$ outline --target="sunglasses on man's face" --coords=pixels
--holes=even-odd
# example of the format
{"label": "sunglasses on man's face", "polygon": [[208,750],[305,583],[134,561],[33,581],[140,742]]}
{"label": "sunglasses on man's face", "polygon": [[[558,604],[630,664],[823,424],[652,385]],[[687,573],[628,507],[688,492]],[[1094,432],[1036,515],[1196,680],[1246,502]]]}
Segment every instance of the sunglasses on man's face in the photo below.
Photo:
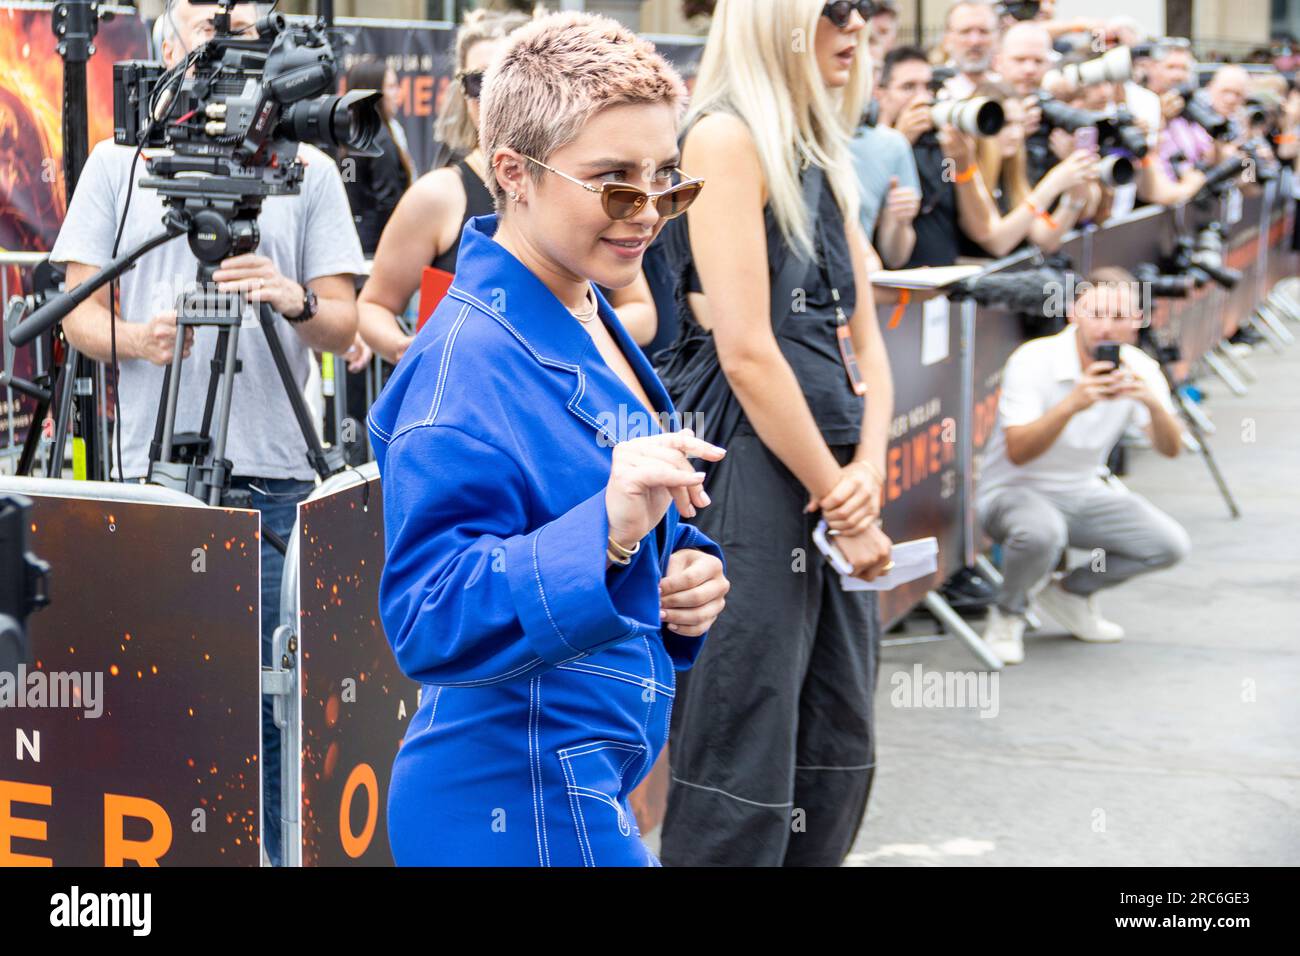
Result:
{"label": "sunglasses on man's face", "polygon": [[880,11],[875,0],[835,0],[835,2],[828,3],[823,7],[822,16],[826,16],[837,28],[845,28],[849,23],[853,12],[855,8],[865,22]]}
{"label": "sunglasses on man's face", "polygon": [[465,96],[470,99],[478,99],[481,94],[484,75],[484,71],[459,72],[457,76]]}
{"label": "sunglasses on man's face", "polygon": [[586,190],[600,195],[603,209],[609,218],[616,221],[628,219],[640,212],[648,202],[653,201],[660,217],[666,220],[674,218],[685,212],[698,196],[704,184],[702,179],[687,179],[663,191],[652,193],[628,183],[606,182],[597,187],[553,168],[537,160],[524,156],[528,160],[580,186]]}

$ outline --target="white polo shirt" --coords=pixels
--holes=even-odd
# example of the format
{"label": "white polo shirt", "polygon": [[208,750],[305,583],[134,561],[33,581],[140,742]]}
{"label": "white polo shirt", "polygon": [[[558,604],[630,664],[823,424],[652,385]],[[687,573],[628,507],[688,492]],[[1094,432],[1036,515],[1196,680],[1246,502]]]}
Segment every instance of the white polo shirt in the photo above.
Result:
{"label": "white polo shirt", "polygon": [[[1023,465],[1012,464],[1006,453],[1005,428],[1033,423],[1068,396],[1082,374],[1075,324],[1068,325],[1061,333],[1028,341],[1013,352],[1004,368],[996,428],[985,450],[982,471],[976,477],[976,500],[983,501],[1002,488],[1013,485],[1028,487],[1050,496],[1071,496],[1100,485],[1107,472],[1104,464],[1111,449],[1130,425],[1149,426],[1150,410],[1134,397],[1102,399],[1074,415],[1046,452]],[[1121,345],[1121,363],[1144,381],[1172,413],[1173,407],[1168,385],[1158,363],[1137,347]]]}

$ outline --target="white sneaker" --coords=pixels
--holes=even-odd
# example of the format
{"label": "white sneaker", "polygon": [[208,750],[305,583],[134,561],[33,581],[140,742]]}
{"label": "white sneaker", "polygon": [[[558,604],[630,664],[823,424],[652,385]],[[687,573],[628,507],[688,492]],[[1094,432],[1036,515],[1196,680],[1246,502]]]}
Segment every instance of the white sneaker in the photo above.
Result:
{"label": "white sneaker", "polygon": [[988,613],[988,618],[983,638],[990,649],[1004,664],[1018,664],[1024,660],[1023,635],[1025,627],[1025,620],[1022,616],[1002,613],[996,606],[990,606]]}
{"label": "white sneaker", "polygon": [[1076,638],[1088,642],[1115,642],[1124,638],[1124,630],[1120,625],[1103,618],[1097,606],[1096,594],[1085,597],[1067,592],[1062,586],[1060,580],[1055,580],[1037,595],[1037,604]]}

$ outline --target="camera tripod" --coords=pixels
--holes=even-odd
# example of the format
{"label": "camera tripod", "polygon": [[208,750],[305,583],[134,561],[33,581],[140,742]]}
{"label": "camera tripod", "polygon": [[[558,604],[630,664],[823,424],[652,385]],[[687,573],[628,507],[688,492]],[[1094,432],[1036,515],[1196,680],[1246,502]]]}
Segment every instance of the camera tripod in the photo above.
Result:
{"label": "camera tripod", "polygon": [[[75,289],[52,298],[9,336],[16,346],[24,345],[66,316],[102,286],[117,278],[147,252],[184,234],[199,263],[196,287],[183,293],[177,301],[177,334],[172,362],[165,371],[154,439],[150,449],[149,481],[185,492],[208,504],[247,507],[247,493],[230,491],[231,463],[225,458],[235,374],[239,371],[238,342],[246,300],[244,294],[219,291],[211,278],[223,259],[255,250],[261,237],[256,223],[265,194],[272,194],[255,184],[224,177],[166,179],[166,174],[191,167],[183,159],[160,157],[156,168],[164,177],[141,180],[140,185],[158,189],[168,202],[164,231],[117,258]],[[175,428],[186,329],[215,325],[219,330],[200,431],[177,434]],[[327,455],[315,433],[303,396],[294,379],[275,325],[275,313],[267,303],[259,304],[259,323],[303,437],[310,465],[324,479],[343,467],[341,447]]]}
{"label": "camera tripod", "polygon": [[[244,294],[219,291],[212,277],[223,259],[256,250],[260,238],[257,225],[263,194],[249,195],[243,184],[224,181],[175,179],[142,180],[142,185],[155,185],[173,206],[168,219],[185,226],[191,249],[199,260],[196,288],[184,292],[178,300],[176,337],[172,361],[165,371],[153,444],[150,449],[149,481],[180,490],[212,505],[243,503],[243,495],[230,499],[231,464],[225,457],[236,373],[240,370],[238,347],[246,299]],[[200,430],[178,434],[175,430],[186,331],[214,325],[218,331]],[[258,308],[258,320],[306,446],[308,462],[322,479],[342,468],[342,449],[334,449],[334,461],[325,452],[312,425],[303,394],[295,381],[275,325],[275,312],[263,301]],[[165,161],[155,168],[164,173],[169,169]]]}
{"label": "camera tripod", "polygon": [[1140,337],[1148,342],[1170,389],[1174,406],[1188,429],[1201,455],[1227,506],[1232,519],[1239,518],[1241,513],[1209,447],[1202,424],[1212,428],[1203,413],[1178,385],[1173,376],[1172,365],[1179,360],[1180,355],[1177,344],[1162,344],[1147,326],[1141,330]]}

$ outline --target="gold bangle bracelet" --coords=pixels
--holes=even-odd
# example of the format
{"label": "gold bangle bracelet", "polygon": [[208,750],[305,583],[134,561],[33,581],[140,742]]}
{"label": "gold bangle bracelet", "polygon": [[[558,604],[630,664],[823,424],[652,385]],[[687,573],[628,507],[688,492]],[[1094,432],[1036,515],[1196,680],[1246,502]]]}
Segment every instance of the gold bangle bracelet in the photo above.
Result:
{"label": "gold bangle bracelet", "polygon": [[607,537],[607,551],[613,557],[624,559],[619,561],[618,563],[626,564],[630,558],[639,552],[641,544],[639,539],[633,547],[629,549],[613,539],[612,535]]}

